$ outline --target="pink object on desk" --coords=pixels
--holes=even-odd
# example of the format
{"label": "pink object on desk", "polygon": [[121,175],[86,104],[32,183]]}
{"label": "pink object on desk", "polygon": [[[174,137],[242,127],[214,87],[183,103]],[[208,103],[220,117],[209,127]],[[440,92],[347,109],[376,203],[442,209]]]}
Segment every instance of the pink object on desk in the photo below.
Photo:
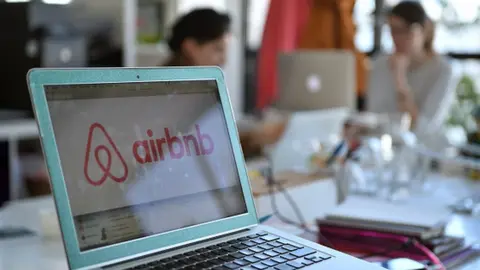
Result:
{"label": "pink object on desk", "polygon": [[[407,257],[416,260],[422,260],[427,259],[442,269],[445,269],[442,263],[438,257],[426,247],[415,239],[401,235],[379,232],[354,229],[330,227],[324,226],[319,231],[321,234],[318,239],[327,238],[335,247],[337,249],[349,252],[360,249],[363,252],[369,249],[370,252],[379,253],[385,256],[390,255],[390,256]],[[406,245],[410,242],[412,246],[408,249]],[[398,249],[392,247],[400,245]],[[378,248],[380,244],[382,248]]]}

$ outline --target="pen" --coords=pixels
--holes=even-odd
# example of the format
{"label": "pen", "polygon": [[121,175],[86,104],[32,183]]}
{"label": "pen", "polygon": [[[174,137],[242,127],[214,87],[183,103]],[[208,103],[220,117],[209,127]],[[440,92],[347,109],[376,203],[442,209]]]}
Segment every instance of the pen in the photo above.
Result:
{"label": "pen", "polygon": [[345,141],[341,141],[335,148],[334,150],[328,159],[327,158],[326,165],[328,166],[332,164],[337,156],[339,155],[346,142]]}
{"label": "pen", "polygon": [[259,218],[259,223],[263,223],[270,219],[273,215],[271,214],[269,215],[267,215]]}

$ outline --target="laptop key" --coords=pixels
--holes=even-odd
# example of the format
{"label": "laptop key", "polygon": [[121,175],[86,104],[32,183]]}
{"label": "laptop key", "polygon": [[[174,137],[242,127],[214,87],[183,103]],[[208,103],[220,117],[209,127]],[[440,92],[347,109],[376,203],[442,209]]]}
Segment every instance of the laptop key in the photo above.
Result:
{"label": "laptop key", "polygon": [[316,253],[316,251],[310,248],[304,247],[303,248],[296,250],[290,253],[292,255],[298,257],[302,257]]}
{"label": "laptop key", "polygon": [[290,245],[285,245],[281,247],[289,251],[293,251],[299,249],[295,247]]}
{"label": "laptop key", "polygon": [[241,267],[240,265],[232,263],[227,263],[223,265],[225,266],[223,267],[226,267],[228,269],[237,269]]}
{"label": "laptop key", "polygon": [[221,249],[224,251],[226,251],[226,253],[236,252],[237,250],[236,248],[230,247],[225,247]]}
{"label": "laptop key", "polygon": [[274,269],[281,270],[292,270],[296,269],[288,265],[284,264],[280,265],[274,266]]}
{"label": "laptop key", "polygon": [[263,253],[264,254],[270,257],[274,257],[280,255],[279,253],[273,251],[273,250],[269,250]]}
{"label": "laptop key", "polygon": [[267,269],[269,267],[265,265],[260,263],[258,263],[256,264],[251,265],[254,269],[263,270],[263,269]]}
{"label": "laptop key", "polygon": [[247,248],[249,246],[247,246],[243,244],[234,244],[236,245],[232,245],[232,247],[237,249],[240,250]]}
{"label": "laptop key", "polygon": [[219,250],[215,250],[210,253],[216,255],[220,256],[228,253],[230,252],[223,250],[225,249],[217,249]]}
{"label": "laptop key", "polygon": [[207,262],[211,263],[213,266],[218,266],[224,264],[224,261],[217,259],[212,259]]}
{"label": "laptop key", "polygon": [[268,234],[269,233],[267,233],[263,231],[256,234],[259,236],[264,236]]}
{"label": "laptop key", "polygon": [[287,266],[288,265],[296,269],[298,269],[304,267],[304,265],[296,261],[290,261],[292,262],[287,262]]}
{"label": "laptop key", "polygon": [[279,247],[283,245],[283,244],[280,243],[276,241],[272,242],[269,242],[268,244],[274,247]]}
{"label": "laptop key", "polygon": [[240,259],[234,261],[232,262],[241,266],[246,266],[250,264],[248,261]]}
{"label": "laptop key", "polygon": [[272,250],[280,254],[288,253],[289,251],[285,249],[281,248],[275,248]]}
{"label": "laptop key", "polygon": [[249,256],[254,254],[255,253],[248,249],[244,249],[246,250],[242,250],[238,252],[246,256]]}
{"label": "laptop key", "polygon": [[262,244],[266,242],[266,241],[260,238],[256,238],[258,239],[252,239],[251,241],[257,244]]}
{"label": "laptop key", "polygon": [[295,259],[298,258],[290,254],[283,254],[285,255],[281,255],[280,257],[288,261],[290,261]]}
{"label": "laptop key", "polygon": [[230,256],[226,255],[222,256],[221,256],[216,259],[223,261],[224,263],[227,262],[232,261],[234,258]]}
{"label": "laptop key", "polygon": [[274,247],[268,244],[262,244],[257,247],[264,249],[265,250],[273,249]]}
{"label": "laptop key", "polygon": [[312,264],[313,264],[313,262],[308,260],[305,260],[301,262],[303,265],[308,266]]}
{"label": "laptop key", "polygon": [[243,242],[242,244],[248,247],[252,247],[258,245],[256,243],[249,241],[245,241],[247,242]]}
{"label": "laptop key", "polygon": [[239,259],[245,257],[246,255],[241,254],[243,253],[237,252],[236,253],[228,254],[231,256],[237,259]]}
{"label": "laptop key", "polygon": [[269,258],[270,257],[264,254],[256,254],[253,256],[261,260],[264,260]]}
{"label": "laptop key", "polygon": [[272,260],[264,260],[266,261],[262,261],[262,263],[270,267],[277,265],[278,263]]}
{"label": "laptop key", "polygon": [[280,263],[285,263],[287,260],[281,257],[274,257],[276,258],[272,258],[271,260],[277,263],[282,264]]}
{"label": "laptop key", "polygon": [[264,240],[268,242],[273,241],[279,239],[279,237],[272,235],[267,235],[260,238],[263,240]]}
{"label": "laptop key", "polygon": [[253,256],[247,256],[249,257],[245,257],[244,260],[248,261],[250,263],[255,263],[261,260]]}
{"label": "laptop key", "polygon": [[263,249],[257,247],[253,247],[248,249],[255,253],[258,253],[263,251]]}

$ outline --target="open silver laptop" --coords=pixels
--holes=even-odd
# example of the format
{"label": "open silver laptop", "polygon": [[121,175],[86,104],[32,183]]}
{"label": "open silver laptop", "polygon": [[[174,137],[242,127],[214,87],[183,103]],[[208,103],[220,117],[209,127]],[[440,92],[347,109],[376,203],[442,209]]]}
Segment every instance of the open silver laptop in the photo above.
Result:
{"label": "open silver laptop", "polygon": [[259,225],[245,165],[225,84],[221,70],[213,67],[196,68],[94,69],[37,69],[29,72],[28,81],[48,168],[69,265],[73,269],[280,269],[381,269],[371,264],[283,232]]}
{"label": "open silver laptop", "polygon": [[280,55],[278,65],[278,82],[279,92],[276,100],[274,104],[275,108],[286,111],[300,111],[325,109],[341,107],[345,107],[356,111],[356,79],[355,58],[353,54],[347,51],[313,51],[297,51]]}

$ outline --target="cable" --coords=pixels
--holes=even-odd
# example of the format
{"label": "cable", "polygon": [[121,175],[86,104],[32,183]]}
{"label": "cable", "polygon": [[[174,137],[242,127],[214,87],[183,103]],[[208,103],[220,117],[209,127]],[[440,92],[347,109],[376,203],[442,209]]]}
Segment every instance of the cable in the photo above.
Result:
{"label": "cable", "polygon": [[[302,230],[307,233],[314,235],[315,237],[319,237],[321,241],[331,248],[334,248],[330,241],[323,236],[319,231],[314,231],[309,229],[306,220],[301,212],[300,208],[298,206],[295,201],[291,196],[285,189],[281,183],[281,182],[275,180],[274,178],[272,162],[269,159],[269,166],[268,171],[264,174],[266,178],[268,186],[270,200],[273,213],[281,222],[294,226]],[[274,192],[275,192],[275,187],[280,191],[292,208],[296,216],[300,223],[294,221],[282,215],[279,211]]]}
{"label": "cable", "polygon": [[396,251],[403,251],[413,246],[414,246],[414,240],[410,238],[406,241],[407,242],[402,243],[402,245],[398,247],[390,248],[386,249],[382,251],[376,252],[361,256],[357,257],[357,258],[365,260],[373,257],[384,256]]}

